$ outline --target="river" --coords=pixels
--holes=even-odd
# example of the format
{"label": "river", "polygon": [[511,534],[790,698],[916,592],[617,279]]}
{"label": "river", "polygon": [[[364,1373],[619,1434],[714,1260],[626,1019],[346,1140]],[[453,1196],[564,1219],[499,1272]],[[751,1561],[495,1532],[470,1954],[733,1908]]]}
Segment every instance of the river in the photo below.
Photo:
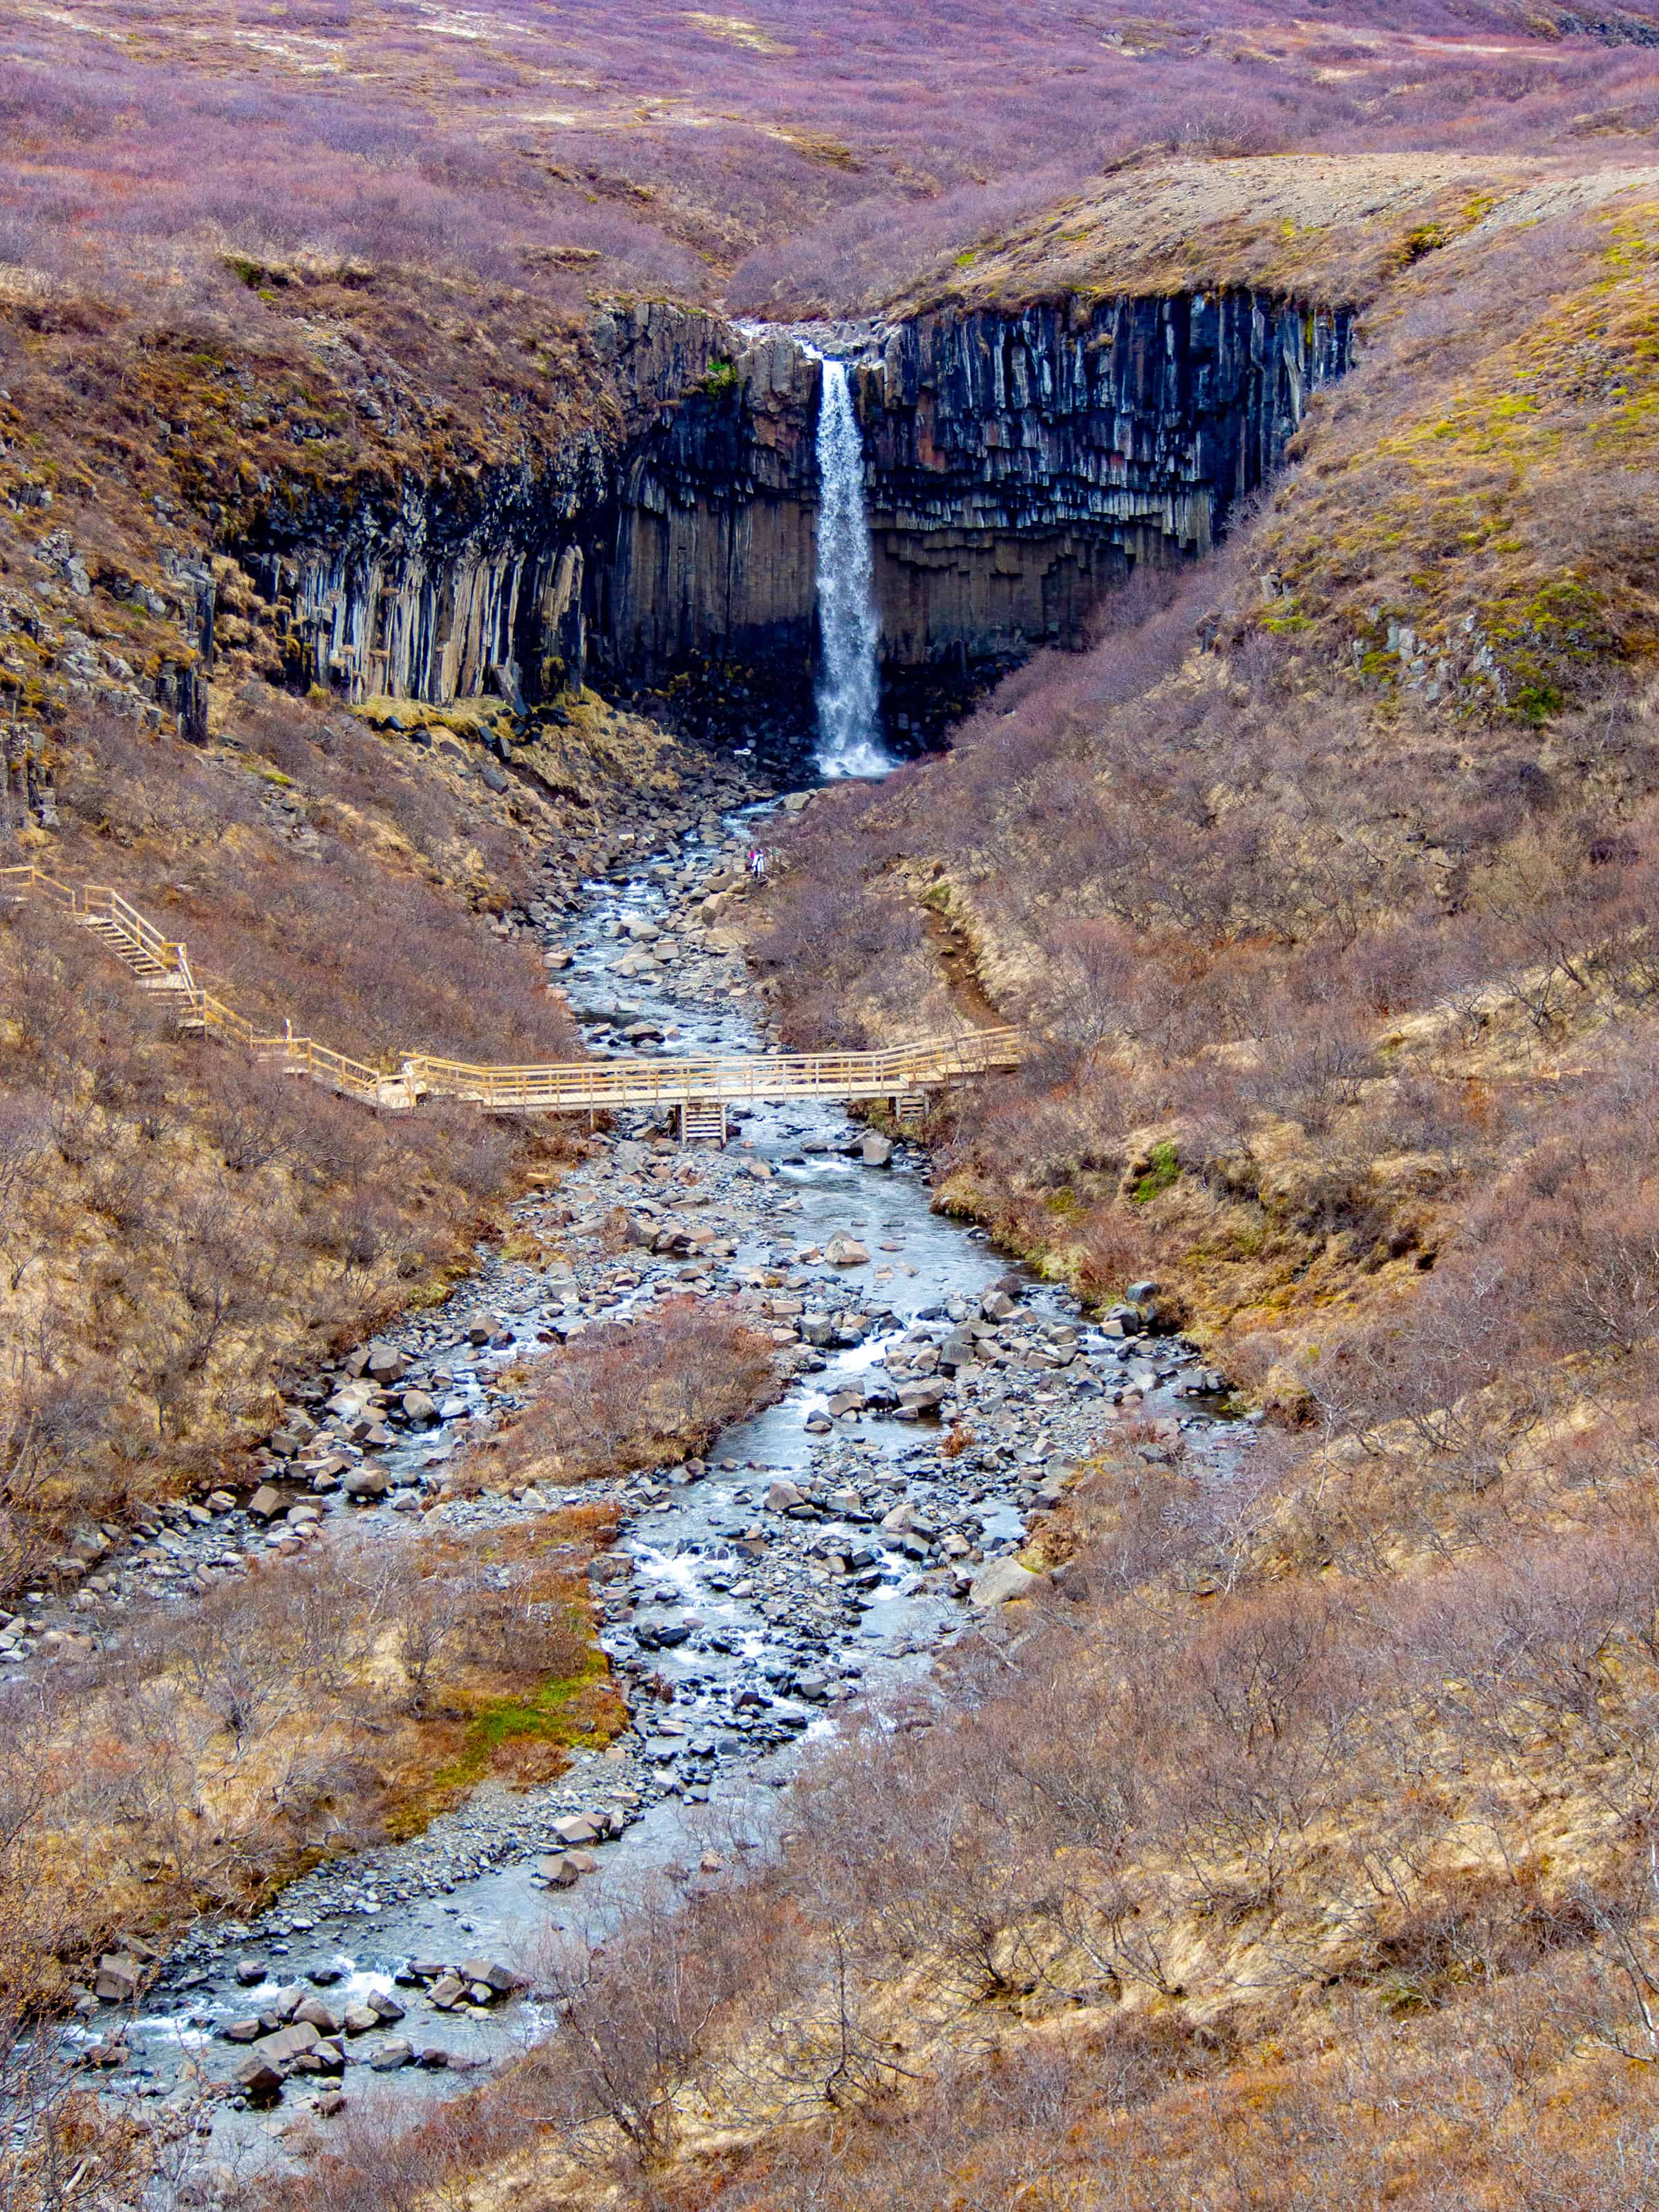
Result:
{"label": "river", "polygon": [[[496,1417],[494,1379],[548,1340],[668,1293],[749,1291],[781,1333],[805,1334],[805,1363],[776,1405],[723,1437],[704,1468],[660,1470],[619,1487],[629,1516],[604,1589],[604,1638],[635,1717],[622,1744],[577,1754],[559,1782],[514,1796],[491,1784],[416,1838],[337,1860],[301,1878],[257,1920],[202,1929],[176,1948],[127,2031],[132,2056],[106,2091],[191,2112],[213,2196],[231,2199],[251,2168],[291,2154],[344,2098],[418,2107],[520,2051],[545,2025],[535,1984],[538,1951],[559,1928],[602,1926],[647,1883],[713,1880],[738,1851],[766,1848],[793,1771],[849,1706],[927,1692],[934,1653],[977,1614],[966,1592],[984,1564],[1012,1551],[1127,1407],[1180,1432],[1185,1453],[1223,1478],[1250,1432],[1218,1416],[1191,1348],[1172,1338],[1104,1335],[1066,1294],[1008,1267],[978,1231],[933,1212],[926,1157],[901,1145],[890,1165],[864,1164],[860,1127],[836,1108],[795,1102],[748,1111],[726,1149],[681,1150],[639,1115],[562,1184],[575,1263],[549,1272],[492,1259],[447,1308],[389,1333],[443,1395],[443,1421],[382,1455],[398,1483],[437,1483],[459,1440]],[[688,916],[709,876],[768,832],[763,810],[732,818],[723,845],[698,836],[588,890],[585,910],[562,930],[565,987],[596,1048],[652,1049],[672,1053],[764,1050],[763,1025],[740,960]],[[270,2106],[235,2095],[230,2024],[291,2005],[295,1990],[335,2011],[374,1997],[404,2015],[347,2041],[344,2075],[295,2076]],[[904,1380],[941,1376],[938,1352],[967,1326],[983,1332],[973,1368],[956,1377],[946,1407],[958,1431],[877,1404]],[[596,1226],[613,1209],[645,1204],[704,1232],[690,1255],[605,1249]],[[505,1964],[528,1984],[507,2000],[434,2009],[431,1968],[466,1960]],[[561,1844],[554,1820],[589,1812],[616,1831],[573,1888],[548,1888],[538,1869]],[[534,1512],[537,1502],[489,1498],[433,1507],[463,1525]],[[396,1542],[410,1523],[390,1505],[334,1510]],[[859,1237],[869,1259],[837,1268],[823,1254],[836,1234]],[[548,1220],[551,1200],[531,1199],[518,1212],[531,1229]],[[404,2042],[442,2062],[393,2063]],[[481,1310],[499,1341],[469,1341]]]}

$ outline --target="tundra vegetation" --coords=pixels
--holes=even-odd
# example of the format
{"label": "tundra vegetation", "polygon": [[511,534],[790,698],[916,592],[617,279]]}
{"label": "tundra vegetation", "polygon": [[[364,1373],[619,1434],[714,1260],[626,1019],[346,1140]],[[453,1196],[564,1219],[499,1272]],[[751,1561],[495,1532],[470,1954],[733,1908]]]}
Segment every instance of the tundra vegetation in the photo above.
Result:
{"label": "tundra vegetation", "polygon": [[[0,636],[0,699],[58,769],[58,822],[13,830],[6,856],[118,885],[172,927],[236,1003],[383,1056],[414,1038],[465,1054],[569,1050],[568,1024],[529,958],[486,926],[526,896],[528,855],[664,771],[647,732],[613,743],[507,797],[301,697],[222,538],[269,492],[350,505],[415,472],[457,477],[611,424],[586,330],[593,302],[623,290],[770,314],[1239,283],[1360,312],[1358,365],[1311,404],[1285,473],[1206,564],[1136,577],[1081,655],[1038,657],[980,705],[943,757],[814,803],[777,858],[751,943],[790,1042],[874,1042],[987,1005],[1042,1040],[1021,1074],[955,1097],[931,1126],[948,1203],[1092,1298],[1143,1274],[1271,1420],[1246,1475],[1210,1486],[1127,1421],[1028,1555],[1050,1573],[1014,1632],[965,1638],[932,1691],[837,1745],[801,1786],[777,1850],[544,1961],[560,2025],[518,2068],[405,2130],[360,2112],[270,2209],[530,2203],[780,2211],[1291,2203],[1635,2208],[1659,2196],[1659,1808],[1655,1805],[1659,1401],[1659,580],[1655,579],[1659,74],[1651,11],[1426,0],[1309,13],[1233,0],[1146,15],[1116,6],[756,0],[744,14],[614,6],[155,5],[14,5],[0,67],[0,586],[40,602]],[[0,1569],[15,1582],[80,1517],[112,1516],[227,1464],[280,1373],[433,1291],[526,1176],[557,1173],[554,1145],[432,1113],[393,1124],[182,1043],[89,946],[21,911],[0,930],[0,1310],[7,1364]],[[248,1901],[308,1854],[414,1822],[488,1770],[532,1778],[619,1717],[584,1618],[586,1554],[611,1532],[599,1500],[533,1547],[330,1548],[60,1666],[8,1705],[0,1759],[0,2091],[23,2116],[5,2181],[20,2207],[132,2200],[143,2147],[75,2096],[23,2031],[107,1932]],[[721,1316],[678,1312],[576,1341],[467,1480],[601,1472],[697,1445],[769,1387],[763,1347]],[[175,655],[185,538],[222,587],[204,745],[154,736],[99,710],[100,681]],[[46,680],[47,521],[92,554],[70,689]]]}
{"label": "tundra vegetation", "polygon": [[[254,1905],[296,1870],[380,1837],[409,1834],[489,1776],[521,1788],[556,1777],[571,1745],[604,1745],[627,1718],[594,1636],[588,1565],[615,1535],[621,1511],[610,1488],[597,1483],[592,1498],[495,1527],[418,1527],[402,1543],[337,1534],[299,1557],[268,1558],[181,1607],[157,1607],[44,1671],[6,1702],[0,1782],[0,2088],[34,2111],[16,2179],[25,2203],[50,2205],[67,2148],[94,2148],[105,2175],[155,2174],[154,2153],[96,2118],[27,2027],[75,1989],[88,1958],[106,1951],[141,1960],[197,1915]],[[563,1486],[695,1454],[719,1428],[757,1409],[773,1387],[772,1346],[726,1308],[671,1301],[652,1316],[586,1334],[527,1367],[518,1421],[459,1455],[448,1486],[455,1496],[540,1477]]]}

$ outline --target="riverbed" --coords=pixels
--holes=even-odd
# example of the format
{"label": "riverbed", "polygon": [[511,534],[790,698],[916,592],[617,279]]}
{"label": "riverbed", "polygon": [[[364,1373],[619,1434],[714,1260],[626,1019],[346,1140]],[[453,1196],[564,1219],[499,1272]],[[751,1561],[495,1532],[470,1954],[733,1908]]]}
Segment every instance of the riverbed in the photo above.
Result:
{"label": "riverbed", "polygon": [[[386,1497],[364,1506],[325,1495],[319,1542],[348,1517],[353,1538],[398,1542],[413,1525],[470,1526],[544,1512],[576,1492],[431,1500],[457,1449],[512,1412],[514,1372],[553,1341],[667,1296],[742,1297],[792,1372],[778,1402],[721,1438],[707,1462],[653,1470],[616,1487],[627,1516],[616,1553],[598,1565],[605,1644],[634,1718],[621,1742],[577,1754],[556,1783],[517,1794],[491,1784],[414,1839],[332,1861],[295,1882],[258,1919],[202,1928],[174,1949],[125,2033],[131,2057],[108,2078],[108,2094],[191,2106],[209,2162],[207,2193],[230,2196],[250,2167],[297,2152],[343,2110],[372,2101],[418,2107],[508,2059],[545,2027],[537,1960],[561,1929],[600,1927],[647,1886],[714,1881],[740,1853],[767,1848],[796,1766],[851,1708],[930,1695],[933,1657],[945,1641],[995,1616],[984,1583],[1129,1409],[1179,1432],[1188,1461],[1224,1473],[1250,1432],[1225,1420],[1192,1348],[1124,1318],[1103,1331],[1065,1294],[1006,1265],[977,1230],[934,1213],[925,1156],[876,1141],[838,1109],[799,1102],[755,1107],[733,1121],[727,1147],[684,1146],[648,1115],[626,1118],[556,1189],[521,1202],[519,1226],[561,1254],[551,1264],[483,1256],[477,1275],[438,1312],[412,1316],[383,1340],[406,1364],[398,1387],[427,1391],[438,1417],[356,1455],[386,1474]],[[761,809],[596,884],[549,950],[595,1048],[672,1054],[764,1050],[763,1003],[700,902],[769,830]],[[300,2006],[339,2022],[343,2067],[295,2072],[273,2102],[238,2094],[236,2073],[251,2047]],[[191,1541],[282,1546],[276,1533],[204,1528]],[[864,1255],[836,1265],[837,1238]],[[107,2012],[77,2032],[106,2033]]]}

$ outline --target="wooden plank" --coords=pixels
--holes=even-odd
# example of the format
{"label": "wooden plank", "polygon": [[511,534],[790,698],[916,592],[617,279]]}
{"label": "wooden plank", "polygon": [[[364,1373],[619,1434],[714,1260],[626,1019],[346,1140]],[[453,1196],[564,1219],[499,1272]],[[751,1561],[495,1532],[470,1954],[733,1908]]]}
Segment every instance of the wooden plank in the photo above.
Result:
{"label": "wooden plank", "polygon": [[162,969],[185,994],[191,1023],[265,1057],[280,1056],[287,1070],[370,1103],[412,1105],[421,1095],[447,1096],[486,1108],[517,1111],[599,1110],[607,1107],[707,1105],[711,1110],[742,1100],[823,1097],[846,1100],[888,1097],[1020,1063],[1023,1042],[1012,1026],[929,1037],[872,1051],[491,1066],[405,1054],[395,1076],[307,1037],[263,1034],[234,1009],[194,982],[182,942],[168,939],[122,895],[107,886],[84,886],[77,892],[29,865],[0,869],[0,884],[15,897],[38,893],[77,916],[91,919]]}

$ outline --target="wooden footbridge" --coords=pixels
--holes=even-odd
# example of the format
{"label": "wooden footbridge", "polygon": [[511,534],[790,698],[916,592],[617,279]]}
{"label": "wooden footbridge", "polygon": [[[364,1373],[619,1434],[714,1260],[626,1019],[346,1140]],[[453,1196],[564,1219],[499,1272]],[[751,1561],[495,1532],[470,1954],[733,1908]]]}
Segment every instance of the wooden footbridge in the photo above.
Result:
{"label": "wooden footbridge", "polygon": [[682,1137],[725,1139],[726,1108],[733,1103],[793,1098],[888,1101],[902,1119],[916,1111],[926,1091],[1020,1063],[1023,1039],[1013,1027],[963,1030],[878,1051],[708,1057],[644,1057],[520,1066],[473,1065],[416,1052],[400,1055],[389,1071],[292,1032],[266,1033],[196,981],[184,942],[168,939],[119,893],[106,887],[66,885],[32,866],[0,869],[0,896],[14,905],[37,897],[94,935],[148,989],[175,996],[180,1028],[240,1046],[259,1060],[380,1110],[410,1111],[422,1097],[447,1097],[499,1113],[594,1113],[612,1109],[672,1108],[679,1111]]}

